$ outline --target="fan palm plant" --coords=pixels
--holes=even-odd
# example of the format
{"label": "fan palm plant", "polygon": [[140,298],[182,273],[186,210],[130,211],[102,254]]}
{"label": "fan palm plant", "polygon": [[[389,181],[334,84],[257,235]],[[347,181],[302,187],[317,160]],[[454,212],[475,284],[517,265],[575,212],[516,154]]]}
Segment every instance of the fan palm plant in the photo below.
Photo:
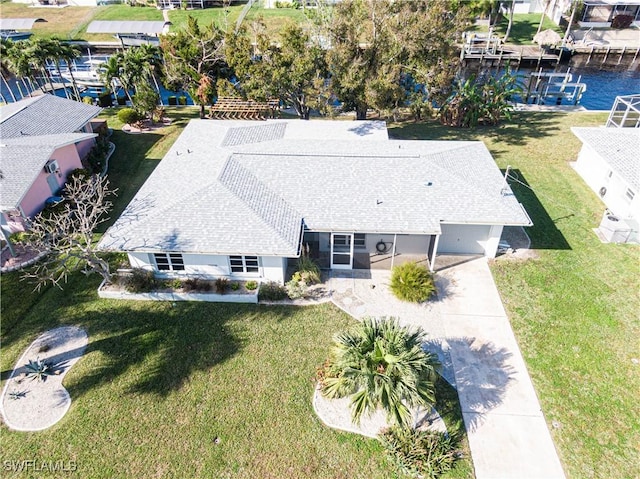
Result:
{"label": "fan palm plant", "polygon": [[365,318],[354,331],[340,333],[334,340],[334,346],[321,385],[322,393],[329,398],[351,397],[352,417],[357,424],[365,413],[370,414],[379,408],[385,409],[389,421],[402,426],[411,426],[411,408],[432,406],[435,402],[435,393],[434,384],[437,378],[437,370],[439,363],[435,354],[424,351],[422,345],[425,333],[421,330],[412,330],[400,326],[395,318]]}

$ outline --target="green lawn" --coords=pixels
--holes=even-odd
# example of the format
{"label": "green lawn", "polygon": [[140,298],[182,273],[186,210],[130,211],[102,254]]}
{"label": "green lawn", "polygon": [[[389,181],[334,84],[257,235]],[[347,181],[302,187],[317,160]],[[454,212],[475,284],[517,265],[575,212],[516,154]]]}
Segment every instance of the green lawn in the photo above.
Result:
{"label": "green lawn", "polygon": [[[110,21],[117,20],[158,21],[163,20],[162,12],[154,7],[132,7],[124,4],[95,7],[68,7],[61,9],[37,9],[37,16],[29,5],[3,2],[0,6],[0,13],[3,18],[43,18],[47,21],[36,23],[32,31],[36,37],[49,37],[56,36],[63,39],[98,41],[117,41],[111,34],[87,34],[86,29],[90,22],[96,20]],[[233,28],[244,4],[230,6],[226,9],[219,7],[189,10],[169,10],[169,16],[173,30],[183,28],[189,15],[195,17],[202,26],[209,24],[213,21],[224,29]],[[303,10],[287,9],[263,9],[256,3],[250,10],[245,19],[247,25],[259,17],[263,18],[269,32],[277,32],[287,20],[304,21],[305,17]]]}
{"label": "green lawn", "polygon": [[[507,43],[518,45],[529,45],[534,44],[533,37],[536,33],[539,25],[541,14],[532,13],[534,14],[514,14],[513,23],[511,31]],[[542,30],[551,29],[559,33],[563,38],[565,31],[545,16]],[[501,38],[505,34],[508,24],[508,16],[505,16],[497,26],[495,31]]]}
{"label": "green lawn", "polygon": [[[53,288],[36,295],[14,275],[2,276],[2,370],[4,379],[23,350],[40,332],[58,324],[79,324],[87,329],[91,338],[87,356],[75,366],[65,381],[75,403],[61,423],[39,434],[10,433],[3,425],[3,458],[74,458],[82,469],[81,477],[209,476],[214,477],[391,477],[377,442],[328,430],[319,424],[309,406],[314,368],[325,356],[331,335],[353,321],[329,305],[307,309],[204,304],[124,302],[99,300],[94,292],[99,279],[74,276],[63,293]],[[637,436],[640,426],[640,414],[635,399],[640,388],[640,373],[631,358],[639,358],[640,250],[637,246],[600,244],[593,232],[605,207],[569,166],[581,144],[569,131],[570,126],[603,125],[606,113],[516,113],[511,125],[457,131],[432,122],[391,125],[390,135],[397,138],[484,140],[502,169],[510,164],[513,175],[533,189],[516,184],[513,188],[536,224],[528,230],[539,258],[524,261],[496,260],[491,266],[569,479],[596,477],[634,478],[640,476]],[[121,209],[160,159],[178,131],[167,129],[163,135],[114,136],[120,146],[110,168],[113,184],[122,190],[117,209]],[[472,477],[469,463],[465,461],[451,477]],[[223,438],[220,446],[210,443],[215,436]],[[178,109],[169,112],[180,123]],[[456,422],[455,407],[449,421]]]}
{"label": "green lawn", "polygon": [[63,39],[79,39],[77,33],[86,28],[86,26],[91,20],[98,8],[92,7],[39,8],[35,9],[26,4],[11,3],[3,2],[0,6],[0,10],[2,18],[32,18],[36,17],[45,19],[47,22],[38,22],[34,24],[32,31],[35,37],[49,37],[56,36]]}
{"label": "green lawn", "polygon": [[108,174],[113,187],[118,189],[117,196],[113,201],[115,205],[110,216],[111,220],[101,225],[100,232],[104,232],[119,216],[143,183],[177,138],[190,119],[199,117],[199,107],[165,107],[167,116],[172,119],[172,125],[141,135],[130,135],[121,131],[122,124],[117,117],[118,108],[104,109],[100,117],[107,119],[109,127],[113,129],[113,134],[110,140],[116,145],[116,149],[110,160]]}
{"label": "green lawn", "polygon": [[[378,441],[332,430],[321,424],[311,407],[315,367],[324,362],[333,334],[352,325],[354,320],[331,305],[305,308],[203,303],[173,303],[100,300],[96,294],[99,278],[73,274],[63,292],[52,287],[33,294],[30,286],[15,273],[2,275],[1,329],[2,351],[0,366],[5,382],[18,357],[38,334],[56,326],[70,324],[86,328],[90,341],[84,357],[67,375],[64,382],[73,400],[69,413],[54,427],[38,433],[18,433],[1,426],[3,461],[28,459],[75,461],[78,471],[65,477],[209,477],[232,478],[380,478],[395,477]],[[151,134],[129,135],[120,132],[115,109],[105,110],[117,148],[110,161],[109,177],[119,192],[113,217],[117,216],[163,156],[187,120],[198,115],[194,107],[167,110],[172,126]],[[454,434],[463,428],[455,391],[440,381],[438,409]],[[464,439],[465,457],[446,478],[468,479],[474,476]]]}
{"label": "green lawn", "polygon": [[[567,163],[576,159],[581,144],[569,131],[570,126],[596,126],[605,123],[606,114],[580,113],[517,113],[513,125],[462,131],[447,128],[434,124],[408,124],[396,126],[389,132],[393,137],[432,139],[479,139],[484,140],[502,169],[511,164],[515,176],[532,188],[516,185],[515,192],[527,209],[535,225],[528,231],[539,258],[526,261],[494,261],[492,270],[538,394],[555,443],[569,478],[640,478],[640,451],[637,446],[640,427],[640,410],[637,405],[637,393],[640,389],[639,367],[631,358],[640,358],[640,290],[639,286],[640,250],[637,245],[601,244],[592,231],[599,223],[605,207]],[[553,421],[560,423],[558,428],[550,427]]]}
{"label": "green lawn", "polygon": [[[331,305],[305,308],[203,303],[179,303],[100,300],[96,295],[99,279],[74,274],[63,292],[53,287],[40,294],[37,301],[20,311],[20,321],[3,325],[2,375],[5,380],[18,357],[37,335],[52,327],[69,324],[83,327],[89,333],[89,346],[82,360],[69,372],[64,384],[74,401],[69,412],[56,426],[38,433],[11,432],[1,425],[3,448],[1,459],[74,460],[79,472],[69,477],[143,477],[314,478],[391,478],[393,469],[377,441],[326,428],[311,409],[314,369],[326,357],[333,334],[352,325],[354,320]],[[440,383],[441,402],[439,409],[454,432],[461,424],[456,393]],[[447,478],[473,478],[468,458]],[[16,291],[18,276],[14,273],[2,276],[3,291]],[[14,307],[17,296],[3,297],[3,315]]]}

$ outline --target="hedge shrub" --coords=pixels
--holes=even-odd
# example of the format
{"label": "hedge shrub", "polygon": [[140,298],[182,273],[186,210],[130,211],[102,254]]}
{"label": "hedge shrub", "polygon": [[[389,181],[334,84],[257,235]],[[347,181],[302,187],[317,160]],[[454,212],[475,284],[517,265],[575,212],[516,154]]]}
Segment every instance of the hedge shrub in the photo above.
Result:
{"label": "hedge shrub", "polygon": [[439,431],[427,430],[416,430],[398,427],[393,427],[386,430],[381,434],[380,439],[387,452],[402,474],[414,477],[420,477],[434,479],[451,470],[459,454],[452,439],[447,435]]}
{"label": "hedge shrub", "polygon": [[118,118],[122,123],[127,124],[133,124],[141,119],[139,113],[135,110],[131,108],[122,108],[118,113]]}
{"label": "hedge shrub", "polygon": [[432,273],[424,266],[413,262],[409,262],[394,267],[392,271],[390,287],[393,294],[398,298],[404,301],[413,302],[422,302],[427,300],[435,291],[435,286]]}

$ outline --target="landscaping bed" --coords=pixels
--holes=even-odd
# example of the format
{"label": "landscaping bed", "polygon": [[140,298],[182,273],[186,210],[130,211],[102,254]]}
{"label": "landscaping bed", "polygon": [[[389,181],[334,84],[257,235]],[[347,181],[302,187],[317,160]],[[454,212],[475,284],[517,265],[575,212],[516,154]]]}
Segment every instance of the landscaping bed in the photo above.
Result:
{"label": "landscaping bed", "polygon": [[163,283],[159,288],[152,291],[144,292],[135,292],[129,291],[124,287],[115,283],[107,283],[103,281],[98,289],[98,297],[106,299],[115,299],[152,301],[198,301],[213,302],[236,303],[258,303],[258,288],[251,289],[247,289],[246,282],[240,281],[231,282],[231,285],[237,285],[236,289],[230,286],[227,291],[220,293],[215,291],[216,286],[215,281],[202,281],[207,284],[206,292],[191,291],[187,291],[180,282],[172,287],[170,282]]}

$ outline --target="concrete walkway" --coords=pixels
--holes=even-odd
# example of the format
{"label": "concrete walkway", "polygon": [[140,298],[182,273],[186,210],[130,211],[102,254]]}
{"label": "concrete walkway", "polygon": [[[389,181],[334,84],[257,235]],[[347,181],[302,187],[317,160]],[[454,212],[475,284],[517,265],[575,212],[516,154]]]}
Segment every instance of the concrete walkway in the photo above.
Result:
{"label": "concrete walkway", "polygon": [[429,349],[437,351],[443,364],[443,376],[457,388],[459,395],[477,479],[564,479],[565,477],[535,392],[485,258],[479,258],[441,270],[437,275],[438,299],[425,305],[416,305],[399,302],[390,294],[388,287],[389,271],[363,271],[333,272],[330,284],[334,303],[355,317],[370,316],[395,316],[404,324],[419,325],[428,333]]}

